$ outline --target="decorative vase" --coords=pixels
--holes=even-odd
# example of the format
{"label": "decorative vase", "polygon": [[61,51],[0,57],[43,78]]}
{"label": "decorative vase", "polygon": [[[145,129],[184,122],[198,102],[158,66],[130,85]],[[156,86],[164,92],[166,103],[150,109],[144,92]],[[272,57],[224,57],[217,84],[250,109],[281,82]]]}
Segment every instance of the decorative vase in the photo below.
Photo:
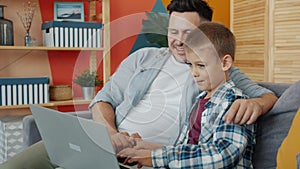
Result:
{"label": "decorative vase", "polygon": [[89,100],[93,99],[93,98],[95,95],[95,87],[82,87],[82,91],[83,99],[85,100]]}
{"label": "decorative vase", "polygon": [[13,25],[12,21],[9,20],[4,18],[4,7],[7,7],[3,5],[0,5],[0,45],[14,45],[13,29]]}
{"label": "decorative vase", "polygon": [[32,46],[32,39],[29,33],[30,32],[26,32],[24,39],[25,45],[26,46]]}

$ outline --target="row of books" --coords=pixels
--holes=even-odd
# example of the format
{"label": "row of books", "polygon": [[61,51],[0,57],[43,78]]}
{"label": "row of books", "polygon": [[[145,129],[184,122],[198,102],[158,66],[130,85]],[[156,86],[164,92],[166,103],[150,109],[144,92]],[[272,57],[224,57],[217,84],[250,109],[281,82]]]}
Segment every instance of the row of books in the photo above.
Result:
{"label": "row of books", "polygon": [[78,47],[97,48],[101,48],[102,46],[102,38],[103,36],[102,25],[101,23],[91,22],[82,22],[60,21],[51,21],[42,24],[43,40],[43,45],[49,47]]}
{"label": "row of books", "polygon": [[48,103],[49,101],[49,78],[47,77],[38,77],[34,78],[0,78],[0,106],[20,105],[27,104],[35,104]]}

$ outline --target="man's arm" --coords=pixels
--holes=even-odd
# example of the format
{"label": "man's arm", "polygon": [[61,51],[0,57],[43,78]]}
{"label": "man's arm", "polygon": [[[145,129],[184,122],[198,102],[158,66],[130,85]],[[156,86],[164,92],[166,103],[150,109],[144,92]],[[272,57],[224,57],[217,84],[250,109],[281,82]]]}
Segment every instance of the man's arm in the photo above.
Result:
{"label": "man's arm", "polygon": [[256,83],[252,81],[243,73],[237,67],[232,67],[230,71],[230,78],[235,84],[235,85],[252,99],[239,99],[234,102],[226,114],[223,119],[228,124],[232,122],[239,124],[246,124],[244,123],[250,124],[255,122],[259,116],[266,113],[270,110],[277,100],[277,98],[273,92],[267,89],[260,86]]}
{"label": "man's arm", "polygon": [[124,98],[124,94],[129,82],[133,75],[135,71],[137,66],[138,56],[140,56],[141,50],[139,50],[129,56],[124,60],[122,62],[116,72],[112,75],[110,79],[97,94],[90,104],[89,107],[92,112],[93,120],[99,122],[104,123],[107,127],[113,143],[116,153],[120,150],[125,147],[132,147],[134,143],[130,139],[128,133],[119,133],[117,129],[116,122],[117,115],[115,109],[123,102]]}
{"label": "man's arm", "polygon": [[135,144],[135,142],[133,138],[130,138],[128,133],[119,133],[115,124],[115,115],[113,107],[108,103],[102,102],[98,102],[92,106],[91,111],[92,109],[93,120],[99,122],[104,123],[106,126],[108,130],[111,137],[112,143],[116,152],[118,152],[123,149],[129,147],[133,147]]}
{"label": "man's arm", "polygon": [[93,105],[92,110],[91,108],[92,112],[93,120],[97,122],[100,122],[105,124],[110,134],[111,135],[117,133],[117,128],[115,124],[115,113],[113,108],[111,105],[111,104],[104,102],[97,102],[97,103]]}

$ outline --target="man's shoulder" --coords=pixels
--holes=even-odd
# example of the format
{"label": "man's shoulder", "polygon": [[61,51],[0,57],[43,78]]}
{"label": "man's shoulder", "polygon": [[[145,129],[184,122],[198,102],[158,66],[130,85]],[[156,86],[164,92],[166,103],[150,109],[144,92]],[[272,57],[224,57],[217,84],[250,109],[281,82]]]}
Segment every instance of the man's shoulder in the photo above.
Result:
{"label": "man's shoulder", "polygon": [[145,48],[141,48],[134,52],[135,53],[149,53],[156,54],[154,53],[161,54],[170,54],[168,48],[162,47],[161,48],[155,47],[143,47]]}
{"label": "man's shoulder", "polygon": [[151,66],[155,65],[159,63],[164,63],[171,55],[168,48],[164,48],[148,47],[144,47],[146,48],[142,48],[133,53],[131,57],[134,57],[134,61],[135,59],[138,63],[147,67],[147,66]]}

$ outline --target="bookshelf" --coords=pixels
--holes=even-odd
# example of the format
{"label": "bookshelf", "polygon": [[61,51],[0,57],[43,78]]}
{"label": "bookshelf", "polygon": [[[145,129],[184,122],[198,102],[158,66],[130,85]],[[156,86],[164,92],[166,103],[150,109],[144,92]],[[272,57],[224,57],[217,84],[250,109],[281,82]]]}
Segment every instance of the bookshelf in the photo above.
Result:
{"label": "bookshelf", "polygon": [[[15,43],[15,46],[0,46],[0,54],[5,55],[12,55],[16,53],[15,55],[25,53],[29,51],[33,51],[45,59],[47,58],[45,52],[52,51],[89,51],[89,68],[91,72],[97,70],[96,59],[99,52],[103,52],[102,70],[103,68],[103,79],[104,83],[107,82],[110,76],[110,28],[109,24],[110,20],[110,0],[101,0],[102,6],[102,13],[97,15],[96,14],[96,1],[100,0],[82,0],[85,2],[89,2],[88,14],[90,19],[89,21],[93,21],[95,18],[100,17],[104,26],[103,27],[103,48],[78,48],[56,47],[34,46],[21,46]],[[11,116],[22,116],[30,114],[29,105],[13,105],[11,106],[0,106],[0,117]],[[60,106],[74,106],[87,105],[91,102],[88,100],[83,100],[79,98],[74,98],[73,100],[59,101],[51,101],[48,103],[38,105],[51,108],[56,109]],[[13,18],[9,17],[14,23],[14,27],[20,27],[20,25],[17,25],[19,21],[17,18]],[[14,2],[8,2],[9,4],[4,4],[12,8],[15,7]],[[39,8],[34,15],[39,15]],[[17,29],[14,29],[14,33],[18,31]],[[38,39],[41,40],[41,36],[38,37]],[[40,31],[40,27],[36,28]],[[32,30],[33,33],[37,30]],[[10,11],[14,11],[11,8]],[[37,3],[40,1],[36,1]]]}
{"label": "bookshelf", "polygon": [[72,47],[68,48],[62,47],[53,47],[37,46],[0,46],[0,50],[32,50],[49,51],[53,50],[62,51],[102,51],[105,49],[103,48],[86,48]]}

